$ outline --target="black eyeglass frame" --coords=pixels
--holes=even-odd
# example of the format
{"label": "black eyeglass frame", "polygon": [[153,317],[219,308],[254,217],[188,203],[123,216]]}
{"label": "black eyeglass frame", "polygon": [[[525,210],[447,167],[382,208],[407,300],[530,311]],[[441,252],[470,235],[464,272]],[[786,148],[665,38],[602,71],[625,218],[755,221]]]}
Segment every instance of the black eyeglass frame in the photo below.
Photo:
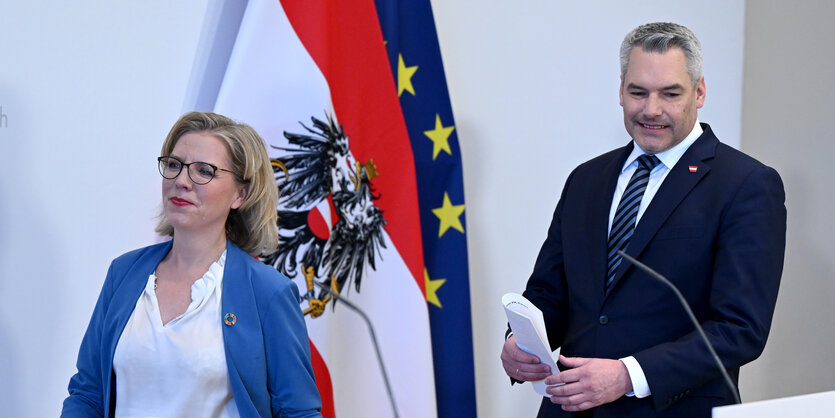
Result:
{"label": "black eyeglass frame", "polygon": [[[207,184],[216,177],[217,171],[225,171],[233,174],[236,178],[238,177],[236,173],[230,170],[220,168],[210,163],[197,161],[190,163],[185,163],[177,157],[171,156],[161,156],[157,158],[158,164],[158,170],[163,178],[171,180],[176,179],[181,173],[184,167],[186,168],[187,174],[193,183],[199,185],[203,185]],[[190,166],[194,164],[205,164],[213,169],[211,178],[206,181],[201,183],[202,179],[199,181],[194,179],[190,170]],[[164,160],[172,160],[177,161],[180,165],[179,171],[172,177],[167,177],[164,172],[166,168],[162,165]]]}

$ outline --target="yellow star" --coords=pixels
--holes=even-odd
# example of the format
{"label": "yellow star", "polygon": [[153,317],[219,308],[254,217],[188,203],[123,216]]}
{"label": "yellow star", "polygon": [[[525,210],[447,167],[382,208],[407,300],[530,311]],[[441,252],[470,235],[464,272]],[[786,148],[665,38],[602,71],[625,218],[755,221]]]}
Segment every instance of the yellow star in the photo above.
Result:
{"label": "yellow star", "polygon": [[424,269],[425,282],[426,292],[426,297],[427,301],[435,305],[440,308],[442,308],[441,303],[437,295],[437,290],[445,283],[446,279],[437,279],[433,280],[429,278],[428,271]]}
{"label": "yellow star", "polygon": [[463,233],[465,232],[459,218],[465,209],[465,205],[452,205],[447,193],[445,191],[442,207],[431,210],[440,220],[439,238],[451,227]]}
{"label": "yellow star", "polygon": [[416,95],[414,88],[411,81],[411,77],[414,75],[418,68],[417,66],[406,67],[401,53],[398,56],[398,68],[397,72],[398,82],[398,97],[400,97],[405,89],[414,96]]}
{"label": "yellow star", "polygon": [[435,160],[441,149],[451,155],[451,151],[448,140],[455,127],[453,126],[444,127],[441,122],[439,115],[436,114],[435,126],[434,130],[423,131],[425,135],[433,141],[433,160]]}

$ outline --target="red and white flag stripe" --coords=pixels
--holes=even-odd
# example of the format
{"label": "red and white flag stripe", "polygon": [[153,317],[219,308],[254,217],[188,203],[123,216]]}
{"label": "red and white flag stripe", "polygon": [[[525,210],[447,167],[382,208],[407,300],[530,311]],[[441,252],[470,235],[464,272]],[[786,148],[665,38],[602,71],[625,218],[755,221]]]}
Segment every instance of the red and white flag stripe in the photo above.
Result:
{"label": "red and white flag stripe", "polygon": [[[252,125],[270,146],[287,146],[284,131],[301,132],[301,123],[309,125],[312,116],[322,119],[331,114],[345,130],[354,160],[364,162],[373,158],[380,175],[372,181],[375,192],[381,198],[374,203],[382,210],[387,222],[385,245],[376,269],[365,269],[359,293],[348,285],[341,293],[367,312],[374,323],[400,415],[406,417],[436,417],[434,379],[428,314],[424,291],[423,260],[413,158],[373,1],[336,2],[321,0],[251,0],[248,4],[214,111]],[[337,417],[387,416],[391,414],[384,384],[366,326],[356,314],[337,304],[334,310],[329,306],[321,317],[307,320],[315,358],[319,355],[322,363],[314,365],[324,405],[331,401]],[[318,207],[321,224],[328,230],[335,220],[327,218],[334,216],[327,203]],[[279,151],[271,150],[272,157],[280,157]],[[307,292],[301,278],[300,292]]]}

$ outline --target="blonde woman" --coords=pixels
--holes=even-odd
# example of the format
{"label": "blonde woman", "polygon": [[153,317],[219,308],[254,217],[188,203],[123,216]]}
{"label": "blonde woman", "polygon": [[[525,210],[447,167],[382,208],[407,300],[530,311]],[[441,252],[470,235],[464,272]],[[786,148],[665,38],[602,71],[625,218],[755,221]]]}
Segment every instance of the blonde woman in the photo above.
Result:
{"label": "blonde woman", "polygon": [[274,416],[298,417],[319,416],[321,405],[310,362],[309,342],[294,283],[250,255],[268,254],[277,247],[276,205],[277,190],[267,151],[261,137],[250,127],[217,114],[193,112],[180,117],[166,137],[158,162],[162,180],[162,207],[157,232],[173,237],[170,241],[130,252],[113,260],[80,349],[76,373],[69,382],[69,397],[64,401],[62,417],[111,416],[231,417]]}

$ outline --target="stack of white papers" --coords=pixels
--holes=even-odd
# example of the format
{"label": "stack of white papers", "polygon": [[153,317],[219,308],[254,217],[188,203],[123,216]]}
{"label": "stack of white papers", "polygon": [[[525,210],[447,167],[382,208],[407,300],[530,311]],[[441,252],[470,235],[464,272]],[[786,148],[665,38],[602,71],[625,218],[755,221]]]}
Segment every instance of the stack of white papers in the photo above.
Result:
{"label": "stack of white papers", "polygon": [[[559,348],[552,353],[549,345],[542,311],[521,295],[514,293],[506,293],[502,298],[506,314],[517,345],[522,350],[538,357],[540,362],[549,366],[553,374],[559,373],[555,360],[559,354]],[[550,396],[544,390],[548,387],[543,380],[531,382],[535,391],[542,396]]]}

